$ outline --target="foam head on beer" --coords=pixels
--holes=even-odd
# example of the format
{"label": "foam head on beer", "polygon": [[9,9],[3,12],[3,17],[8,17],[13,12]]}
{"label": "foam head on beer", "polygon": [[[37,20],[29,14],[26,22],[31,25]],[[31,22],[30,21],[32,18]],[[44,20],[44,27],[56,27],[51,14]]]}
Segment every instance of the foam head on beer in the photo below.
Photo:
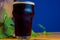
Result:
{"label": "foam head on beer", "polygon": [[25,2],[15,2],[12,4],[28,4],[35,5],[34,2],[31,2],[27,1]]}

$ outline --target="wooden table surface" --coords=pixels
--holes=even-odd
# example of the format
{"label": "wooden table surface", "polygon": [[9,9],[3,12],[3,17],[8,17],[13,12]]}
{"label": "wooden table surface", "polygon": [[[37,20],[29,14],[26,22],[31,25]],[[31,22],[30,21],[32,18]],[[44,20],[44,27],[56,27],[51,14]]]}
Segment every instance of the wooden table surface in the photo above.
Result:
{"label": "wooden table surface", "polygon": [[[60,33],[58,32],[53,32],[55,33],[48,34],[38,33],[41,34],[37,37],[32,37],[29,39],[26,40],[60,40]],[[0,39],[1,40],[20,40],[22,39],[12,38],[6,38],[4,39]]]}

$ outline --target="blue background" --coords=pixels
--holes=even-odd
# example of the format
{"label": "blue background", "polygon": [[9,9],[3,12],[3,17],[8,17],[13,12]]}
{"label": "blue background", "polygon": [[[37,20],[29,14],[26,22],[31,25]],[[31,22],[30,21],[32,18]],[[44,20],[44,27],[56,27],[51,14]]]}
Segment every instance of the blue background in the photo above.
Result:
{"label": "blue background", "polygon": [[[36,32],[42,32],[44,30],[38,26],[38,24],[42,24],[46,29],[44,29],[48,32],[60,32],[60,0],[30,0],[27,1],[32,1],[35,2],[35,14],[33,20],[32,29]],[[28,0],[18,0],[19,1],[26,1]]]}

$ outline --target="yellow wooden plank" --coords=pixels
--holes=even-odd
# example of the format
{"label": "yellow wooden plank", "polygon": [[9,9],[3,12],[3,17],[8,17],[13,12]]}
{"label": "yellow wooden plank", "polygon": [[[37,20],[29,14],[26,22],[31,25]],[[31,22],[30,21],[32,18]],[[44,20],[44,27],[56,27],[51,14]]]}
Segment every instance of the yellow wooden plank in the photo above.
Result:
{"label": "yellow wooden plank", "polygon": [[[41,34],[37,37],[32,37],[26,40],[60,40],[60,33],[55,33],[57,32],[47,35],[43,34],[44,33],[38,33]],[[7,38],[3,39],[0,39],[1,40],[20,40],[22,39],[12,38]]]}

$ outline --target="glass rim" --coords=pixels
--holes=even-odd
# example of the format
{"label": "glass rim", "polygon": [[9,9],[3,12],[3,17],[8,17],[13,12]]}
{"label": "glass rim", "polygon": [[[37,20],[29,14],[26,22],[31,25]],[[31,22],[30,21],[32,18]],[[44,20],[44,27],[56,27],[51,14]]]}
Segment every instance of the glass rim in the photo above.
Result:
{"label": "glass rim", "polygon": [[24,4],[28,4],[35,5],[35,3],[33,2],[13,2],[13,4],[19,4],[17,3]]}

